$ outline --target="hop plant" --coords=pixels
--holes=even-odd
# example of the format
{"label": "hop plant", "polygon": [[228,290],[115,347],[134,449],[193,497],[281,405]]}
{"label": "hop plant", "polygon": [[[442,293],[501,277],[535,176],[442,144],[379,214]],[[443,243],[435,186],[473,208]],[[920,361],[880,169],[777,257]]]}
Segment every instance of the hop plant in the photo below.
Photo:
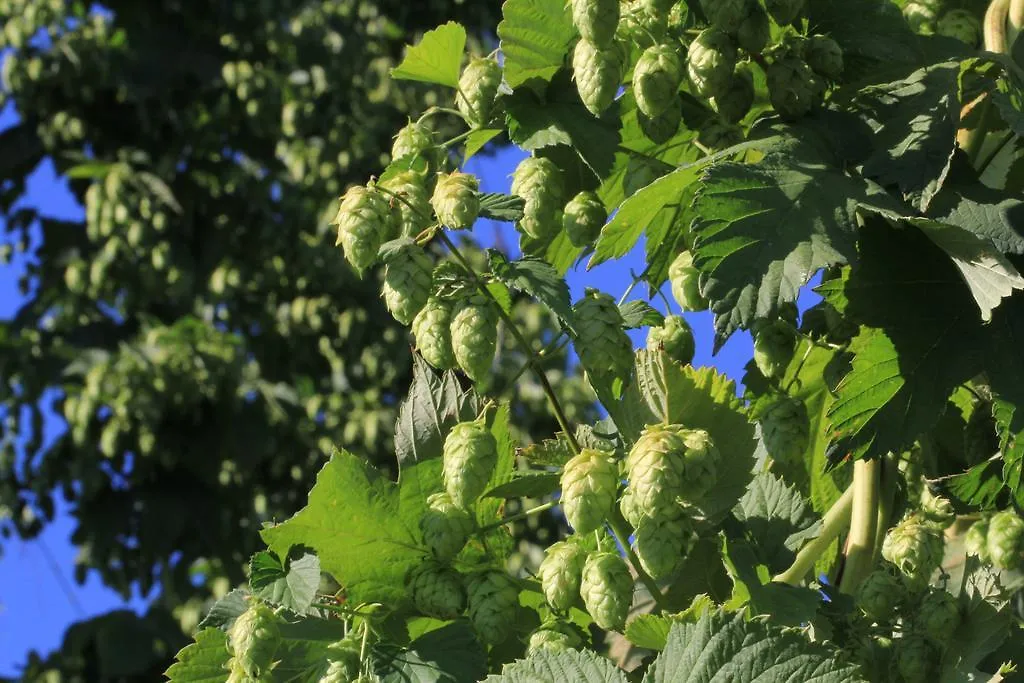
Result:
{"label": "hop plant", "polygon": [[943,497],[935,495],[925,486],[922,489],[920,501],[920,508],[921,512],[928,521],[936,524],[942,528],[948,527],[955,519],[955,511],[950,501]]}
{"label": "hop plant", "polygon": [[767,452],[773,459],[783,462],[792,462],[799,459],[807,449],[810,437],[810,428],[806,410],[802,402],[797,399],[789,397],[782,397],[768,408],[760,419],[761,433]]}
{"label": "hop plant", "polygon": [[633,579],[625,562],[616,554],[609,552],[597,552],[589,555],[584,566],[581,584],[581,595],[588,612],[598,626],[606,630],[622,631],[633,599]]}
{"label": "hop plant", "polygon": [[556,652],[578,648],[583,645],[583,640],[578,632],[574,629],[572,625],[561,622],[554,622],[545,625],[531,635],[528,642],[527,653],[528,657],[537,652],[541,651]]}
{"label": "hop plant", "polygon": [[893,621],[903,593],[903,587],[898,577],[886,569],[876,569],[863,580],[857,591],[856,598],[856,604],[868,617],[877,622],[888,623]]}
{"label": "hop plant", "polygon": [[941,563],[944,548],[941,531],[916,516],[910,516],[889,531],[884,540],[882,550],[883,557],[897,567],[906,578],[910,587],[919,588],[927,584],[933,572]]}
{"label": "hop plant", "polygon": [[471,59],[460,76],[456,98],[457,109],[462,113],[473,127],[483,127],[491,120],[497,95],[502,78],[501,66],[493,59],[485,57]]}
{"label": "hop plant", "polygon": [[436,368],[444,370],[455,367],[455,360],[451,338],[452,303],[436,297],[429,297],[422,308],[413,319],[412,328],[417,348],[425,360]]}
{"label": "hop plant", "polygon": [[990,518],[986,537],[986,548],[991,561],[996,568],[1013,570],[1019,568],[1024,558],[1024,520],[1011,509],[1007,509],[996,513]]}
{"label": "hop plant", "polygon": [[398,132],[394,140],[391,152],[392,160],[398,160],[406,157],[421,156],[430,161],[435,160],[437,147],[435,141],[433,132],[425,126],[416,122],[410,122]]}
{"label": "hop plant", "polygon": [[828,36],[818,34],[810,37],[807,42],[805,49],[805,56],[808,66],[819,75],[830,80],[836,80],[841,76],[844,67],[842,49],[837,42]]}
{"label": "hop plant", "polygon": [[765,6],[772,19],[780,26],[786,26],[793,23],[803,10],[804,4],[804,0],[765,0]]}
{"label": "hop plant", "polygon": [[456,310],[451,322],[451,342],[456,363],[474,382],[482,384],[489,379],[491,367],[495,357],[497,338],[497,315],[488,298],[478,294],[470,297],[462,302]]}
{"label": "hop plant", "polygon": [[689,325],[683,317],[675,315],[670,315],[665,318],[663,325],[650,328],[646,342],[646,348],[650,351],[662,351],[674,361],[686,365],[692,362],[695,351],[695,344],[692,331]]}
{"label": "hop plant", "polygon": [[725,149],[743,141],[743,135],[742,130],[739,126],[722,121],[712,119],[700,128],[696,141],[706,149],[714,151]]}
{"label": "hop plant", "polygon": [[669,576],[678,566],[682,559],[688,533],[688,529],[681,515],[662,515],[644,518],[636,529],[634,548],[644,570],[653,578],[660,579]]}
{"label": "hop plant", "polygon": [[586,534],[600,528],[607,518],[617,496],[618,482],[617,465],[608,454],[598,450],[585,448],[564,465],[561,480],[561,502],[566,519],[577,533]]}
{"label": "hop plant", "polygon": [[420,521],[420,526],[426,547],[430,550],[434,557],[441,561],[450,561],[461,551],[474,528],[474,520],[468,511],[458,506],[447,492],[439,492],[428,497],[426,510]]}
{"label": "hop plant", "polygon": [[736,32],[747,15],[748,11],[748,0],[700,0],[700,7],[711,26],[723,32],[731,34]]}
{"label": "hop plant", "polygon": [[361,274],[376,262],[380,246],[390,232],[389,224],[393,220],[389,203],[379,192],[374,189],[362,186],[357,186],[349,189],[342,199],[335,223],[337,227],[337,238],[336,245],[340,245],[348,262]]}
{"label": "hop plant", "polygon": [[689,46],[687,65],[689,78],[698,94],[704,97],[714,97],[724,94],[728,89],[736,63],[736,48],[727,34],[711,27],[701,32]]}
{"label": "hop plant", "polygon": [[280,634],[279,617],[269,606],[254,600],[247,609],[235,619],[228,631],[228,644],[233,657],[233,664],[249,679],[259,679],[269,671],[275,654],[280,643]]}
{"label": "hop plant", "polygon": [[649,518],[674,512],[678,498],[691,503],[700,500],[715,483],[718,453],[706,432],[699,430],[687,430],[674,425],[651,425],[646,428],[629,453],[625,462],[629,491],[635,498],[633,503]]}
{"label": "hop plant", "polygon": [[511,192],[524,200],[523,216],[518,223],[520,230],[533,239],[543,240],[553,238],[559,227],[558,212],[564,201],[564,188],[562,174],[557,165],[548,158],[531,156],[520,162],[513,174]]}
{"label": "hop plant", "polygon": [[795,332],[790,324],[782,320],[778,320],[761,327],[757,332],[754,345],[754,359],[756,367],[766,378],[780,377],[791,361],[795,352],[796,338]]}
{"label": "hop plant", "polygon": [[809,113],[819,100],[823,87],[814,72],[804,61],[795,57],[786,57],[772,62],[767,71],[767,83],[771,104],[780,117],[787,120],[799,119]]}
{"label": "hop plant", "polygon": [[432,209],[422,177],[418,173],[407,171],[398,174],[381,183],[382,187],[397,195],[398,199],[394,203],[399,215],[399,236],[414,237],[430,225]]}
{"label": "hop plant", "polygon": [[571,541],[560,541],[550,546],[546,551],[545,557],[539,566],[537,575],[541,582],[542,589],[548,604],[558,612],[567,612],[573,604],[579,594],[581,577],[586,554],[579,545]]}
{"label": "hop plant", "polygon": [[451,430],[445,440],[442,453],[444,486],[451,499],[457,506],[465,508],[472,504],[484,491],[497,463],[497,444],[493,435],[483,423],[475,421],[458,423]]}
{"label": "hop plant", "polygon": [[479,187],[479,180],[472,174],[455,171],[450,174],[440,173],[431,200],[431,204],[441,224],[453,229],[470,229],[480,212]]}
{"label": "hop plant", "polygon": [[678,55],[673,47],[667,44],[658,44],[648,48],[642,53],[635,66],[633,78],[633,87],[638,109],[649,117],[659,116],[674,103],[683,77],[682,66]]}
{"label": "hop plant", "polygon": [[573,306],[574,316],[577,322],[576,339],[577,351],[584,366],[591,373],[610,373],[620,376],[627,375],[633,363],[633,350],[631,341],[623,328],[622,316],[615,301],[610,295],[588,288],[583,297]]}
{"label": "hop plant", "polygon": [[970,10],[960,9],[953,9],[941,16],[938,21],[936,32],[940,35],[956,39],[972,47],[976,47],[980,44],[982,36],[982,26],[978,18]]}
{"label": "hop plant", "polygon": [[766,47],[771,37],[771,29],[769,15],[758,2],[750,2],[748,6],[748,12],[736,32],[736,41],[739,47],[751,54],[760,54]]}
{"label": "hop plant", "polygon": [[409,575],[408,586],[415,608],[426,616],[444,620],[456,619],[466,608],[466,591],[462,578],[458,572],[437,562],[428,560],[413,568]]}
{"label": "hop plant", "polygon": [[912,615],[912,623],[915,631],[925,636],[935,644],[941,646],[947,643],[960,623],[961,617],[959,606],[955,597],[943,589],[931,589],[923,598]]}
{"label": "hop plant", "polygon": [[895,641],[895,647],[897,670],[905,683],[921,683],[928,680],[932,673],[934,664],[937,660],[935,652],[924,637],[913,633]]}
{"label": "hop plant", "polygon": [[473,574],[468,583],[468,616],[476,632],[484,642],[493,645],[503,642],[510,634],[515,621],[514,615],[519,603],[519,590],[514,580],[502,571],[491,570]]}
{"label": "hop plant", "polygon": [[669,141],[676,135],[682,121],[682,107],[679,99],[675,97],[671,105],[656,117],[650,117],[638,110],[637,115],[638,123],[644,135],[657,144],[661,144]]}
{"label": "hop plant", "polygon": [[736,68],[728,89],[719,96],[711,98],[710,103],[713,109],[727,122],[736,123],[743,119],[750,110],[753,104],[755,92],[752,72],[745,65],[741,65]]}
{"label": "hop plant", "polygon": [[563,227],[570,242],[577,247],[586,247],[596,240],[607,219],[607,212],[599,197],[592,191],[581,191],[565,205],[563,213]]}
{"label": "hop plant", "polygon": [[610,46],[615,36],[620,17],[620,9],[619,0],[572,0],[572,10],[573,22],[583,40],[587,41],[597,46],[606,47]]}
{"label": "hop plant", "polygon": [[573,53],[573,69],[574,77],[580,97],[585,106],[594,116],[598,116],[612,104],[622,79],[622,59],[616,46],[600,47],[586,39],[582,39],[577,43]]}
{"label": "hop plant", "polygon": [[387,260],[382,291],[386,306],[397,321],[404,325],[409,325],[423,308],[428,299],[432,280],[432,262],[422,248],[414,244],[409,244],[395,253]]}
{"label": "hop plant", "polygon": [[988,563],[991,559],[988,552],[987,539],[989,524],[989,519],[980,519],[973,524],[968,530],[965,535],[964,542],[965,549],[968,554],[978,557],[981,562]]}
{"label": "hop plant", "polygon": [[694,266],[692,253],[688,251],[682,251],[674,260],[670,266],[668,273],[673,297],[684,311],[698,312],[708,309],[708,303],[699,292],[699,270]]}
{"label": "hop plant", "polygon": [[702,429],[680,429],[679,434],[682,438],[685,449],[683,485],[679,493],[681,500],[690,503],[699,503],[713,489],[718,477],[718,466],[721,456],[710,435]]}
{"label": "hop plant", "polygon": [[346,638],[327,646],[328,668],[316,683],[349,683],[358,675],[360,667],[360,644],[352,639]]}

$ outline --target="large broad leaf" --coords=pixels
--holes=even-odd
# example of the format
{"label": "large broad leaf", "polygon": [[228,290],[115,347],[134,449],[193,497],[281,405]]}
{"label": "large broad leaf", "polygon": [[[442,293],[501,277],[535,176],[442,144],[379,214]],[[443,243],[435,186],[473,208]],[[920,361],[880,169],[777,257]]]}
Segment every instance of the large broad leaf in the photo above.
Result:
{"label": "large broad leaf", "polygon": [[500,675],[492,675],[484,679],[485,683],[537,683],[541,682],[604,683],[627,683],[626,674],[609,661],[590,651],[567,650],[556,652],[541,650],[530,657],[504,666]]}
{"label": "large broad leaf", "polygon": [[480,411],[480,402],[473,392],[463,390],[455,374],[448,371],[439,376],[420,356],[414,356],[413,381],[408,395],[401,405],[395,429],[395,445],[399,463],[410,463],[440,457],[445,435],[457,422],[474,419]]}
{"label": "large broad leaf", "polygon": [[195,635],[195,642],[187,646],[176,655],[176,662],[164,673],[171,683],[212,683],[227,680],[228,671],[226,667],[230,656],[227,646],[227,637],[224,631],[216,628],[206,628]]}
{"label": "large broad leaf", "polygon": [[488,193],[480,195],[480,217],[501,221],[512,222],[522,219],[525,202],[521,198],[514,195],[508,195],[497,193]]}
{"label": "large broad leaf", "polygon": [[413,641],[407,649],[386,645],[379,646],[374,650],[375,673],[383,683],[456,683],[481,680],[487,673],[487,654],[467,622],[459,621],[429,632]]}
{"label": "large broad leaf", "polygon": [[985,356],[987,375],[997,399],[992,409],[1000,439],[1000,449],[1003,459],[1002,478],[1011,495],[1018,505],[1024,506],[1024,325],[1024,294],[1017,293],[996,311],[988,331],[990,335],[990,347]]}
{"label": "large broad leaf", "polygon": [[791,681],[813,681],[817,683],[852,683],[865,680],[860,676],[856,667],[846,662],[839,651],[819,643],[812,643],[797,632],[785,630],[762,621],[749,621],[743,613],[731,614],[716,612],[707,614],[694,624],[676,623],[672,627],[665,650],[654,662],[644,679],[644,683],[698,683],[724,681],[732,683],[781,683]]}
{"label": "large broad leaf", "polygon": [[1024,254],[1024,200],[1005,191],[988,188],[969,177],[963,178],[956,166],[940,193],[935,197],[929,209],[928,216],[937,221],[958,226],[982,238],[988,239],[1003,253]]}
{"label": "large broad leaf", "polygon": [[568,286],[552,265],[542,260],[528,257],[515,261],[509,261],[500,251],[488,250],[489,263],[494,276],[511,289],[522,292],[536,299],[552,311],[569,330],[574,329],[573,317]]}
{"label": "large broad leaf", "polygon": [[306,614],[314,600],[321,576],[319,560],[315,555],[307,553],[282,563],[277,555],[268,551],[262,551],[253,556],[250,562],[250,588],[255,595],[273,604],[283,606],[298,614]]}
{"label": "large broad leaf", "polygon": [[502,53],[504,57],[504,77],[510,87],[515,88],[534,79],[548,81],[562,67],[566,53],[577,33],[572,21],[568,3],[554,2],[547,0],[507,0],[502,7],[503,17],[497,28]]}
{"label": "large broad leaf", "polygon": [[458,87],[460,68],[466,41],[466,30],[459,23],[449,22],[426,33],[417,45],[408,47],[401,63],[391,71],[391,76],[396,79],[411,80],[438,84],[454,88]]}
{"label": "large broad leaf", "polygon": [[724,538],[722,542],[722,554],[727,571],[733,583],[733,591],[730,599],[725,605],[726,609],[734,610],[746,607],[752,614],[768,616],[775,624],[796,627],[811,621],[822,604],[822,597],[816,589],[771,581],[771,571],[758,557],[752,542],[742,539]]}
{"label": "large broad leaf", "polygon": [[782,305],[796,300],[799,290],[823,267],[846,263],[856,258],[857,209],[862,205],[892,204],[880,188],[869,181],[848,175],[811,144],[791,143],[754,164],[720,163],[705,169],[695,198],[695,264],[708,278],[702,290],[715,314],[716,344],[720,345],[737,328],[749,328],[756,318],[774,318]]}
{"label": "large broad leaf", "polygon": [[816,536],[820,525],[816,515],[808,508],[799,492],[778,477],[766,472],[757,474],[733,511],[735,517],[744,524],[744,532],[760,561],[764,563],[773,574],[780,572],[792,563],[797,550],[805,543]]}

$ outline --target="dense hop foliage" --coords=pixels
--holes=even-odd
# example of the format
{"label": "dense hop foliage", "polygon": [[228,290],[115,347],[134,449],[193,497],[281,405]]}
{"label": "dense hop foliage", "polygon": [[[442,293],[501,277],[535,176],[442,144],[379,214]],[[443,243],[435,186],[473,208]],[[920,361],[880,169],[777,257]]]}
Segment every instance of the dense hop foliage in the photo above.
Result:
{"label": "dense hop foliage", "polygon": [[[339,248],[356,272],[403,268],[384,285],[391,312],[410,323],[419,356],[396,426],[397,482],[343,448],[321,469],[304,510],[260,532],[268,548],[252,558],[249,582],[218,603],[167,673],[171,681],[711,681],[1001,681],[1024,659],[1020,570],[1024,561],[1024,343],[1024,173],[1024,73],[1013,41],[1024,20],[1022,2],[997,0],[986,8],[877,0],[635,0],[506,0],[496,54],[466,57],[467,31],[453,21],[425,34],[390,75],[452,88],[450,115],[467,127],[444,142],[422,119],[398,132],[391,162],[370,182],[346,190],[335,221]],[[647,266],[638,277],[653,298],[668,286],[682,311],[711,310],[718,348],[739,329],[756,339],[742,390],[712,368],[693,368],[693,337],[685,317],[591,288],[573,303],[563,278],[569,269],[624,257],[644,236]],[[495,334],[511,336],[548,399],[560,431],[530,443],[517,443],[510,430],[518,415],[494,393]],[[593,424],[569,417],[538,361],[563,339],[572,345],[607,419]],[[511,195],[480,194],[478,180],[459,167],[502,131],[530,155],[514,173]],[[510,524],[556,507],[571,526],[532,566],[513,565]],[[513,261],[495,249],[480,259],[459,235],[483,216],[515,223],[523,256]],[[554,340],[525,333],[509,311],[513,291],[534,298],[557,316],[562,330]],[[818,303],[799,311],[796,296],[817,277]],[[626,329],[649,327],[646,349],[633,351]]]}

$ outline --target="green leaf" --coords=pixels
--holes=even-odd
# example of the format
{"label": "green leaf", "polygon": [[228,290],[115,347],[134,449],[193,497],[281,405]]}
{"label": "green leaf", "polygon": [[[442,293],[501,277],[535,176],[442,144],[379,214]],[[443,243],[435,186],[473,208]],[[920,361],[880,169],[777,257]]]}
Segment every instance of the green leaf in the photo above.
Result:
{"label": "green leaf", "polygon": [[810,642],[797,632],[785,630],[759,620],[748,621],[743,612],[734,615],[718,612],[705,615],[695,624],[673,624],[665,650],[656,659],[644,678],[644,683],[698,683],[727,680],[731,683],[810,681],[817,683],[848,683],[864,681],[859,675],[856,667],[844,661],[839,651],[822,644]]}
{"label": "green leaf", "polygon": [[330,647],[345,637],[345,625],[339,620],[329,620],[305,617],[297,620],[289,619],[279,627],[281,638],[274,656],[277,662],[273,669],[274,681],[282,683],[289,681],[319,681],[328,669],[332,657]]}
{"label": "green leaf", "polygon": [[821,594],[811,588],[794,586],[784,583],[771,582],[771,574],[768,568],[759,561],[752,543],[744,540],[723,538],[723,557],[727,571],[734,584],[733,595],[725,607],[736,610],[746,605],[752,614],[769,616],[773,623],[796,627],[811,621],[822,604]]}
{"label": "green leaf", "polygon": [[493,139],[505,131],[499,128],[490,128],[488,129],[478,129],[471,132],[465,141],[463,163],[467,161],[476,154],[483,148]]}
{"label": "green leaf", "polygon": [[623,326],[627,329],[634,329],[649,326],[661,326],[664,322],[664,316],[658,311],[645,302],[640,300],[634,300],[623,304],[619,307],[623,322]]}
{"label": "green leaf", "polygon": [[398,485],[387,480],[376,470],[345,450],[336,452],[318,474],[306,506],[287,521],[263,529],[261,536],[271,550],[284,557],[293,546],[302,545],[315,549],[324,571],[330,573],[344,588],[348,599],[355,603],[376,602],[399,606],[406,600],[404,578],[407,571],[421,561],[423,554],[418,523],[426,507],[425,498],[439,487],[441,462],[436,458],[403,467]]}
{"label": "green leaf", "polygon": [[196,634],[194,643],[187,646],[177,653],[175,663],[168,668],[165,675],[171,683],[220,683],[226,680],[228,675],[227,665],[230,658],[227,646],[227,635],[217,628],[205,628]]}
{"label": "green leaf", "polygon": [[395,448],[399,463],[417,462],[441,456],[444,438],[451,427],[458,422],[474,419],[480,410],[479,400],[472,391],[463,390],[456,375],[450,371],[439,375],[419,356],[414,356],[413,379],[408,395],[401,405],[395,428]]}
{"label": "green leaf", "polygon": [[238,616],[242,614],[248,607],[249,592],[243,589],[237,588],[231,591],[214,603],[209,612],[198,625],[199,629],[210,628],[217,628],[226,631]]}
{"label": "green leaf", "polygon": [[560,475],[556,473],[533,471],[526,470],[514,472],[510,481],[495,487],[485,493],[483,497],[499,498],[503,499],[524,497],[529,498],[540,498],[551,494],[559,489]]}
{"label": "green leaf", "polygon": [[1002,478],[1012,497],[1018,505],[1024,506],[1024,412],[1021,408],[1024,404],[1024,321],[1024,295],[1016,294],[997,310],[989,327],[990,345],[985,354],[987,373],[993,391],[997,397],[993,409],[1003,462]]}
{"label": "green leaf", "polygon": [[[1024,136],[1024,79],[1018,69],[1008,68],[1005,73],[1000,76],[996,84],[996,89],[993,95],[993,100],[1003,119],[1018,136]],[[1015,42],[1015,46],[1018,52],[1023,48],[1024,42]]]}
{"label": "green leaf", "polygon": [[529,658],[504,665],[501,675],[492,675],[484,679],[484,683],[537,683],[541,682],[604,683],[627,683],[626,674],[609,661],[591,651],[568,650],[557,652],[542,650]]}
{"label": "green leaf", "polygon": [[498,193],[485,193],[480,196],[480,217],[509,222],[517,221],[523,217],[524,200],[517,196]]}
{"label": "green leaf", "polygon": [[1024,201],[1003,191],[989,188],[969,178],[962,179],[957,175],[948,180],[929,208],[928,216],[940,222],[958,226],[982,238],[990,240],[1003,253],[1024,254]]}
{"label": "green leaf", "polygon": [[759,164],[721,163],[704,170],[693,206],[699,217],[693,227],[695,234],[695,264],[708,278],[701,291],[708,298],[715,316],[716,347],[738,328],[749,328],[757,318],[774,318],[782,305],[796,300],[800,289],[822,268],[856,259],[857,211],[862,204],[889,203],[879,187],[868,181],[853,177],[824,159],[809,143],[796,143],[781,151],[770,152]]}
{"label": "green leaf", "polygon": [[118,164],[110,162],[98,161],[89,161],[71,167],[64,172],[65,177],[76,179],[99,179],[103,178]]}
{"label": "green leaf", "polygon": [[544,305],[556,315],[567,329],[572,330],[574,326],[569,290],[565,281],[552,266],[539,258],[525,257],[517,261],[510,261],[500,252],[490,248],[487,253],[490,266],[494,275],[512,290],[522,292],[534,298]]}
{"label": "green leaf", "polygon": [[466,29],[456,22],[449,22],[424,34],[419,43],[414,46],[409,46],[401,63],[390,71],[392,78],[432,83],[457,88],[460,74],[460,67],[466,43]]}
{"label": "green leaf", "polygon": [[250,588],[254,595],[272,604],[280,605],[298,614],[307,614],[315,598],[320,579],[320,565],[317,556],[308,553],[294,559],[289,559],[285,566],[276,554],[268,551],[262,551],[253,556],[250,562]]}
{"label": "green leaf", "polygon": [[665,648],[670,630],[673,623],[696,623],[705,614],[717,609],[715,602],[708,596],[704,594],[698,594],[690,605],[685,611],[667,615],[640,614],[630,619],[626,627],[625,636],[630,642],[639,647],[660,651]]}
{"label": "green leaf", "polygon": [[502,7],[502,19],[497,28],[501,51],[504,57],[504,78],[508,85],[514,89],[534,79],[548,82],[562,66],[571,43],[577,34],[571,18],[571,12],[567,3],[553,2],[546,0],[506,0]]}
{"label": "green leaf", "polygon": [[532,464],[538,466],[560,467],[574,455],[572,448],[567,438],[562,434],[556,439],[546,439],[520,449],[518,454]]}
{"label": "green leaf", "polygon": [[735,517],[744,524],[744,535],[752,543],[758,557],[773,574],[780,572],[791,564],[799,548],[818,534],[820,524],[798,491],[779,478],[767,472],[760,472],[755,477],[733,511]]}
{"label": "green leaf", "polygon": [[1002,476],[1003,470],[1001,458],[995,456],[970,468],[965,472],[945,478],[940,479],[944,490],[952,496],[966,504],[982,510],[996,510],[1000,508],[1001,495],[1005,489]]}
{"label": "green leaf", "polygon": [[480,680],[487,674],[487,658],[485,650],[476,638],[469,624],[464,621],[459,621],[428,632],[412,642],[407,649],[385,644],[374,648],[375,672],[383,683],[433,683],[438,682],[457,683]]}

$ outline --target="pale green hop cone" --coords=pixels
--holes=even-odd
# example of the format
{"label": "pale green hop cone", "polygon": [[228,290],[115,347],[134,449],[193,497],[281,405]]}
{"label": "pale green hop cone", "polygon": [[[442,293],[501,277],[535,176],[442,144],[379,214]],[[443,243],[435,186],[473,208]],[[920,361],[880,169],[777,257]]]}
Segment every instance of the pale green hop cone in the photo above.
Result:
{"label": "pale green hop cone", "polygon": [[545,557],[539,566],[537,575],[547,602],[557,612],[567,612],[574,603],[579,594],[582,571],[586,556],[585,551],[574,541],[560,541],[550,546],[546,551]]}
{"label": "pale green hop cone", "polygon": [[474,520],[469,512],[455,503],[447,492],[433,494],[427,498],[427,508],[419,523],[425,545],[439,561],[449,561],[459,554],[474,529]]}
{"label": "pale green hop cone", "polygon": [[585,247],[593,243],[597,238],[607,219],[607,212],[599,197],[592,191],[580,191],[570,202],[565,205],[563,213],[563,227],[570,242],[577,247]]}
{"label": "pale green hop cone", "polygon": [[577,322],[576,337],[576,348],[584,367],[588,372],[600,374],[609,373],[623,377],[628,376],[634,361],[634,354],[632,344],[623,327],[623,320],[616,302],[610,295],[588,288],[583,297],[573,306],[574,316]]}
{"label": "pale green hop cone", "polygon": [[694,266],[692,253],[688,251],[682,251],[670,265],[668,273],[673,297],[684,311],[698,312],[708,309],[708,304],[699,291],[699,270]]}
{"label": "pale green hop cone", "polygon": [[635,66],[632,84],[638,109],[650,117],[658,116],[670,107],[675,101],[683,76],[682,63],[675,49],[667,44],[659,44],[648,48],[642,53]]}
{"label": "pale green hop cone", "polygon": [[682,516],[660,515],[656,517],[645,518],[636,529],[634,549],[644,570],[656,580],[669,576],[679,565],[683,558],[689,531]]}
{"label": "pale green hop cone", "polygon": [[474,175],[456,171],[450,174],[440,173],[431,200],[431,204],[441,224],[449,228],[458,230],[471,228],[479,214],[480,209],[479,188],[479,180]]}
{"label": "pale green hop cone", "polygon": [[784,373],[795,353],[796,335],[791,325],[785,321],[777,320],[762,327],[756,332],[754,347],[754,357],[755,365],[766,378],[779,377]]}
{"label": "pale green hop cone", "polygon": [[564,184],[561,171],[554,162],[547,158],[530,156],[518,164],[512,176],[511,193],[524,199],[523,217],[518,221],[517,227],[530,238],[538,240],[548,240],[555,236],[560,226],[559,213],[564,201]]}
{"label": "pale green hop cone", "polygon": [[419,612],[427,616],[443,620],[456,619],[466,609],[466,592],[461,575],[453,569],[432,561],[425,561],[412,569],[409,574],[408,585],[414,604]]}
{"label": "pale green hop cone", "polygon": [[455,504],[464,508],[470,506],[485,490],[497,463],[497,445],[494,437],[484,424],[475,421],[456,424],[451,430],[445,439],[442,456],[443,464],[443,478],[445,489]]}
{"label": "pale green hop cone", "polygon": [[610,46],[614,39],[620,16],[620,5],[619,0],[572,0],[572,10],[573,22],[582,38],[598,46]]}
{"label": "pale green hop cone", "polygon": [[1024,519],[1011,509],[1007,509],[994,514],[989,521],[986,539],[987,552],[993,565],[998,569],[1014,570],[1020,567],[1024,558]]}
{"label": "pale green hop cone", "polygon": [[616,554],[608,552],[598,552],[590,555],[585,562],[581,583],[581,595],[588,612],[598,626],[606,630],[622,631],[633,600],[633,578],[623,559]]}
{"label": "pale green hop cone", "polygon": [[456,106],[472,126],[477,128],[485,126],[492,118],[495,102],[502,79],[501,67],[493,58],[472,58],[460,76],[456,98]]}
{"label": "pale green hop cone", "polygon": [[726,121],[732,123],[737,123],[745,117],[753,105],[755,94],[753,76],[749,68],[744,65],[740,65],[735,70],[729,87],[723,94],[717,97],[711,98],[710,103],[713,109]]}
{"label": "pale green hop cone", "polygon": [[515,613],[519,606],[519,588],[514,580],[502,571],[491,570],[472,575],[468,582],[468,615],[471,623],[483,642],[492,645],[502,643],[510,635],[516,619]]}
{"label": "pale green hop cone", "polygon": [[412,327],[417,349],[426,361],[438,369],[445,370],[455,368],[455,359],[451,339],[451,323],[453,312],[453,305],[448,301],[430,296],[423,307],[413,319]]}
{"label": "pale green hop cone", "polygon": [[425,126],[415,122],[410,122],[398,132],[393,143],[391,153],[392,161],[413,156],[421,156],[430,161],[435,160],[437,147],[433,132]]}
{"label": "pale green hop cone", "polygon": [[275,654],[280,644],[280,618],[269,606],[254,600],[245,612],[238,616],[228,630],[228,647],[234,658],[234,664],[246,676],[256,679],[269,672]]}
{"label": "pale green hop cone", "polygon": [[491,301],[482,295],[475,295],[459,303],[452,318],[451,331],[451,342],[456,363],[474,383],[482,384],[489,381],[496,351],[498,316]]}
{"label": "pale green hop cone", "polygon": [[387,199],[378,191],[364,186],[356,186],[349,189],[342,199],[335,222],[337,226],[337,239],[336,244],[342,247],[345,257],[357,272],[361,274],[376,262],[379,249],[389,231],[389,223],[392,219],[390,206]]}
{"label": "pale green hop cone", "polygon": [[587,109],[595,116],[600,116],[613,102],[622,80],[622,59],[618,47],[600,47],[584,39],[578,42],[573,53],[573,74],[580,97]]}
{"label": "pale green hop cone", "polygon": [[684,318],[674,315],[670,315],[665,318],[663,325],[650,328],[646,342],[646,348],[650,351],[662,351],[673,361],[686,365],[692,362],[695,351],[695,344],[691,328]]}
{"label": "pale green hop cone", "polygon": [[691,82],[699,95],[706,97],[720,96],[728,90],[736,64],[737,55],[735,46],[728,35],[711,27],[701,32],[690,45],[687,60],[687,71]]}
{"label": "pale green hop cone", "polygon": [[938,568],[942,560],[944,549],[942,532],[933,525],[915,516],[911,516],[890,529],[883,542],[882,553],[883,557],[899,569],[911,587],[920,588],[927,584],[934,570]]}
{"label": "pale green hop cone", "polygon": [[568,461],[564,466],[561,478],[561,502],[565,516],[575,532],[583,534],[592,532],[603,525],[617,497],[618,487],[618,467],[609,454],[593,449],[583,449],[580,453]]}
{"label": "pale green hop cone", "polygon": [[382,293],[386,306],[397,321],[404,325],[410,325],[428,300],[432,278],[433,263],[420,246],[410,244],[391,257],[388,261],[385,269]]}
{"label": "pale green hop cone", "polygon": [[398,196],[393,202],[399,214],[399,236],[414,238],[432,223],[432,209],[428,196],[423,177],[413,171],[406,171],[396,175],[381,184],[382,187]]}

